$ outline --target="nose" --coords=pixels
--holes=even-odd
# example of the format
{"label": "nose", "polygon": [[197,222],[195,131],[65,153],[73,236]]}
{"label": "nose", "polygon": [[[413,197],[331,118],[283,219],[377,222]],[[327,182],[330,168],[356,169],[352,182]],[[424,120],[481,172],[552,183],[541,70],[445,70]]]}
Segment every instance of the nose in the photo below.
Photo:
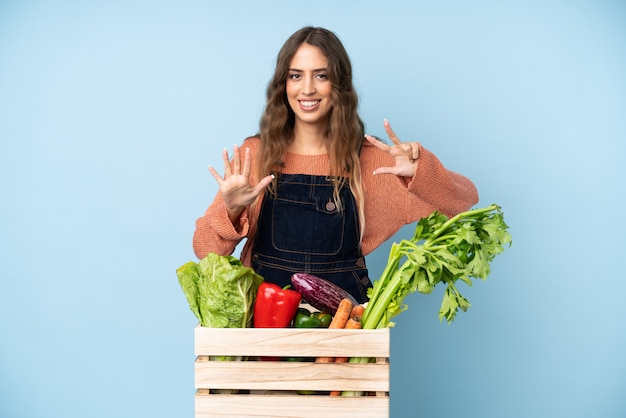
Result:
{"label": "nose", "polygon": [[312,77],[305,77],[303,89],[303,94],[308,95],[314,94],[316,90],[315,85],[314,78]]}

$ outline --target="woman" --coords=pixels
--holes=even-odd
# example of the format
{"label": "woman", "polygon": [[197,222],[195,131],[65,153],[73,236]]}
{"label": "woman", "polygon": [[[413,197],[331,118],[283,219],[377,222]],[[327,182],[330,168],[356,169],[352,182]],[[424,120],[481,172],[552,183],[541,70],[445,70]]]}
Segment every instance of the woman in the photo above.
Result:
{"label": "woman", "polygon": [[203,216],[197,220],[193,243],[196,256],[202,259],[209,251],[230,256],[241,239],[247,239],[241,253],[241,261],[269,281],[283,286],[289,284],[291,275],[296,272],[307,272],[332,281],[348,291],[361,303],[367,300],[367,288],[371,286],[364,258],[406,224],[414,222],[436,210],[450,216],[468,209],[478,201],[477,190],[470,180],[445,168],[435,156],[416,142],[401,143],[386,120],[383,126],[392,143],[389,145],[365,133],[363,124],[357,112],[358,99],[352,81],[351,62],[341,42],[333,33],[323,28],[305,27],[292,35],[280,50],[274,75],[267,88],[267,101],[258,135],[246,139],[241,147],[235,146],[231,162],[227,150],[223,151],[224,177],[213,168],[209,168],[220,187],[219,192]]}

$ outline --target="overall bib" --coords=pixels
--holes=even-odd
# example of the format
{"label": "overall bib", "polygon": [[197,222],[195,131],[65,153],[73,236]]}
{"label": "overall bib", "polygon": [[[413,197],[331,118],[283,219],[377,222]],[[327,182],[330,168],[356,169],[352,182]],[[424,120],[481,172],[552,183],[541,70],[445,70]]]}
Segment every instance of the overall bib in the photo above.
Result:
{"label": "overall bib", "polygon": [[347,291],[360,303],[367,301],[367,288],[372,286],[360,247],[358,214],[354,198],[348,186],[344,185],[340,192],[341,200],[344,207],[342,212],[338,211],[333,200],[334,183],[331,177],[298,174],[292,175],[280,174],[277,180],[277,193],[275,197],[268,193],[264,197],[259,217],[258,230],[252,252],[253,269],[267,281],[283,287],[291,283],[291,274],[296,273],[309,273],[330,281]]}

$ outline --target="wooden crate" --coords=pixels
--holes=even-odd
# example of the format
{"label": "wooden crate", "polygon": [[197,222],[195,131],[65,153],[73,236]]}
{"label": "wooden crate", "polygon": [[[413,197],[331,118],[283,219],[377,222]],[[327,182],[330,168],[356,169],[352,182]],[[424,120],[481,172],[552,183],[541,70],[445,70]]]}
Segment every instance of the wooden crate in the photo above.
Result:
{"label": "wooden crate", "polygon": [[[260,329],[218,329],[198,326],[195,330],[195,417],[310,417],[314,418],[343,417],[389,417],[389,372],[390,336],[388,328],[372,330],[272,328]],[[368,357],[376,360],[366,364],[271,361],[261,360],[259,356],[300,357]],[[368,392],[371,396],[357,396],[351,397],[314,394],[309,395],[297,394],[296,390],[322,391],[337,390]],[[208,356],[248,356],[248,361],[210,361]],[[214,393],[225,389],[238,390],[236,394]]]}

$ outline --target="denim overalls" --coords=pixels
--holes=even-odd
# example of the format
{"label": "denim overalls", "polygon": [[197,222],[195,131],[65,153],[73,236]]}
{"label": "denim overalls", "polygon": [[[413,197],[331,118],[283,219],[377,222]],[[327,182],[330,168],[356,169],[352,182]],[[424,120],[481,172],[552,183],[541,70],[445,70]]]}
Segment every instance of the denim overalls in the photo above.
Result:
{"label": "denim overalls", "polygon": [[332,177],[297,174],[293,175],[279,174],[277,181],[277,195],[265,194],[260,212],[257,234],[252,252],[253,269],[268,282],[275,283],[283,287],[291,283],[291,274],[296,273],[309,273],[333,282],[350,293],[361,303],[367,300],[366,290],[371,284],[363,256],[360,249],[358,213],[356,209],[355,200],[347,184],[339,191],[344,207],[343,213],[338,211],[333,201],[334,184]]}

